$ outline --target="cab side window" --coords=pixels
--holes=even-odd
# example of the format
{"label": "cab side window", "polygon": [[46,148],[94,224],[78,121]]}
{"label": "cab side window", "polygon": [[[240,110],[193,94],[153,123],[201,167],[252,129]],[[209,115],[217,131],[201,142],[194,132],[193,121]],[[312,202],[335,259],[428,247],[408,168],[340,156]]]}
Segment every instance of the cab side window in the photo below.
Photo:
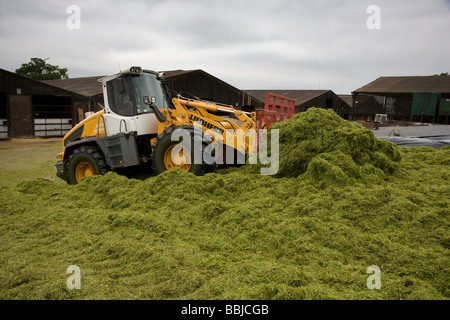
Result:
{"label": "cab side window", "polygon": [[112,111],[120,115],[127,116],[131,116],[135,115],[135,111],[133,99],[131,92],[126,80],[122,78],[118,78],[113,80],[112,80],[107,83],[108,101],[109,106]]}

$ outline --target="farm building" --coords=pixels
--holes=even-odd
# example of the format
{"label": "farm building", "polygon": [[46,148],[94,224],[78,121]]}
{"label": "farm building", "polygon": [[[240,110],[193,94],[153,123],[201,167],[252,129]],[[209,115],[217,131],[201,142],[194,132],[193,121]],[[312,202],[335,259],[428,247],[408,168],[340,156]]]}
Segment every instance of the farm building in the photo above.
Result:
{"label": "farm building", "polygon": [[0,138],[30,138],[38,136],[61,136],[68,132],[74,124],[79,121],[79,113],[81,114],[87,110],[87,103],[86,98],[78,94],[25,77],[16,74],[2,69],[0,69]]}
{"label": "farm building", "polygon": [[348,119],[350,105],[331,90],[244,90],[248,95],[253,97],[260,101],[265,101],[266,92],[269,92],[290,98],[295,100],[295,113],[303,112],[310,108],[315,107],[319,108],[332,109],[344,119]]}
{"label": "farm building", "polygon": [[84,97],[87,104],[86,111],[99,111],[100,109],[97,103],[103,104],[103,93],[101,84],[97,81],[104,76],[92,76],[94,77],[89,77],[73,78],[57,80],[46,80],[41,82],[72,92]]}
{"label": "farm building", "polygon": [[380,113],[388,114],[390,120],[414,121],[434,123],[450,123],[450,76],[436,76],[415,76],[393,77],[381,77],[366,85],[352,92],[353,100],[351,115],[351,120],[373,120],[375,114]]}

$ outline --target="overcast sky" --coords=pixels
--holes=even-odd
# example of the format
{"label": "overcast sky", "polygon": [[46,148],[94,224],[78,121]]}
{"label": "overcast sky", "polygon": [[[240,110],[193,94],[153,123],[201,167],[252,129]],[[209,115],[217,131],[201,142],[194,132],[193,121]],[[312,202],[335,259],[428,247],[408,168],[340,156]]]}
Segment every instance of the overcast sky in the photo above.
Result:
{"label": "overcast sky", "polygon": [[[339,94],[347,94],[381,76],[428,75],[450,72],[450,0],[254,0],[151,0],[147,1],[79,0],[0,0],[0,68],[13,71],[32,57],[49,58],[48,63],[69,69],[69,78],[112,74],[131,65],[138,65],[151,70],[201,69],[240,89],[330,89]],[[366,12],[371,4],[380,8],[379,21],[376,11]],[[76,11],[68,10],[72,4],[80,9],[79,21]]]}

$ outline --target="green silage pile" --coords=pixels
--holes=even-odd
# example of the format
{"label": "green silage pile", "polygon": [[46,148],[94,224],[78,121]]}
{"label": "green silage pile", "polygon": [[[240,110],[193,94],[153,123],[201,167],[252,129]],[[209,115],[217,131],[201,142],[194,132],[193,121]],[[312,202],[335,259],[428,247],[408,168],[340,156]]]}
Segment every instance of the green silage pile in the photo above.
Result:
{"label": "green silage pile", "polygon": [[[331,113],[312,110],[287,122],[275,125],[280,129],[280,172],[276,177],[257,174],[257,166],[228,169],[200,177],[177,170],[139,180],[112,173],[87,178],[75,187],[44,179],[33,180],[0,190],[0,298],[5,299],[450,299],[448,262],[450,242],[449,232],[450,148],[400,148],[374,138],[370,131],[337,119]],[[82,277],[80,290],[69,290],[66,286],[68,265],[79,265]],[[367,289],[367,267],[377,265],[381,271],[381,290]]]}
{"label": "green silage pile", "polygon": [[[279,152],[280,164],[277,177],[295,177],[302,176],[309,179],[321,187],[325,187],[331,184],[346,184],[355,183],[355,180],[373,182],[385,179],[398,168],[401,157],[396,144],[375,138],[372,132],[356,123],[352,123],[342,119],[334,111],[315,108],[311,108],[306,112],[297,114],[290,120],[273,124],[270,129],[279,129]],[[269,150],[271,145],[269,132]]]}

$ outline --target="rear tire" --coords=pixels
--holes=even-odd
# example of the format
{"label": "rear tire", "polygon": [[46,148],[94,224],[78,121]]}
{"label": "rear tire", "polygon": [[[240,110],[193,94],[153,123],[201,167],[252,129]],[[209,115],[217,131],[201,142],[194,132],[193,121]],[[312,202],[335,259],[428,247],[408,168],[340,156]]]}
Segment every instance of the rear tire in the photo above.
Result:
{"label": "rear tire", "polygon": [[100,151],[96,147],[92,146],[81,146],[73,151],[73,152],[68,158],[66,165],[66,170],[68,177],[68,182],[73,185],[77,184],[85,177],[93,175],[102,175],[108,172],[109,169]]}
{"label": "rear tire", "polygon": [[[203,143],[201,140],[197,142],[194,138],[194,128],[191,126],[174,126],[168,128],[157,137],[157,141],[152,145],[153,151],[150,157],[153,171],[157,174],[179,167],[182,171],[190,172],[196,175],[203,175],[210,172],[214,172],[216,168],[216,164],[208,165],[202,160],[201,162],[194,157],[199,154],[203,159],[203,150],[207,144]],[[179,156],[183,159],[189,160],[190,164],[182,162],[178,164],[171,157],[172,151],[179,152],[175,149],[177,145],[183,146],[183,151],[180,151]],[[172,141],[172,135],[176,129],[184,129],[186,134],[181,137],[178,141]]]}

